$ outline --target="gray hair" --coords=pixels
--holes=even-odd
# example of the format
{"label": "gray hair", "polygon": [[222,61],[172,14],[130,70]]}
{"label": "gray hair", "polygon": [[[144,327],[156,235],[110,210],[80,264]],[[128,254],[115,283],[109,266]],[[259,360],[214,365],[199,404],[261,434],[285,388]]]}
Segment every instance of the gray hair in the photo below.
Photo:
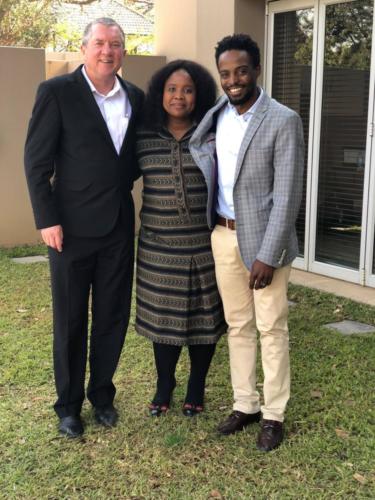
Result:
{"label": "gray hair", "polygon": [[123,47],[125,47],[125,36],[124,32],[122,28],[114,19],[106,17],[101,17],[103,18],[98,18],[89,23],[86,27],[84,31],[82,41],[82,45],[86,46],[88,42],[92,35],[93,26],[99,24],[110,27],[115,25],[119,30],[121,39]]}

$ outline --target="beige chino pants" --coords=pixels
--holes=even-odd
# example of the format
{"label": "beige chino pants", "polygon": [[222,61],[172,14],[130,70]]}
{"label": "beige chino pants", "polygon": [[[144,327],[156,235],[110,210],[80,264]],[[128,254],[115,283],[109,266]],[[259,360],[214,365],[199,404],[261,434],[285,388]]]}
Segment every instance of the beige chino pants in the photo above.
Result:
{"label": "beige chino pants", "polygon": [[[246,413],[255,413],[261,410],[264,419],[283,421],[285,409],[290,395],[289,337],[287,320],[288,310],[287,289],[291,266],[290,265],[274,270],[272,284],[263,289],[253,290],[249,288],[249,270],[245,267],[240,254],[236,231],[217,225],[212,234],[212,247],[215,263],[216,279],[223,303],[225,316],[228,327],[228,337],[231,377],[234,396],[233,409]],[[261,355],[264,378],[263,391],[265,404],[261,406],[256,384],[257,329],[260,334]]]}

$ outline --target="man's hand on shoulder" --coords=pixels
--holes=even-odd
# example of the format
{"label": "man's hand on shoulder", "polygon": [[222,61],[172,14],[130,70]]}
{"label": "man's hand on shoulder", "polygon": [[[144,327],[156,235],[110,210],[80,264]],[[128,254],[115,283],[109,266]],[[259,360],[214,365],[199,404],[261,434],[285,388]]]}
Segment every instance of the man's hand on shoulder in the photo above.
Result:
{"label": "man's hand on shoulder", "polygon": [[62,252],[63,236],[63,231],[61,225],[57,225],[46,228],[41,229],[41,235],[43,240],[46,245],[58,251],[58,252]]}
{"label": "man's hand on shoulder", "polygon": [[250,277],[249,285],[250,289],[254,290],[262,289],[266,287],[271,284],[273,277],[274,267],[266,264],[258,260],[255,260],[252,267]]}

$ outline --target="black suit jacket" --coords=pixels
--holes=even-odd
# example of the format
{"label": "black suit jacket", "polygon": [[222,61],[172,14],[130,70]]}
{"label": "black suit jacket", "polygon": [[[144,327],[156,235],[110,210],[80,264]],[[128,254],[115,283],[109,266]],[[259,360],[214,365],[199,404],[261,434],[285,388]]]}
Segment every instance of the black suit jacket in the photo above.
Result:
{"label": "black suit jacket", "polygon": [[116,151],[107,127],[90,88],[82,73],[81,66],[72,73],[45,81],[39,87],[28,131],[25,150],[25,170],[37,229],[61,224],[65,232],[80,237],[96,237],[103,236],[112,230],[118,218],[120,209],[132,228],[134,223],[134,210],[131,191],[136,173],[135,144],[135,129],[143,101],[143,92],[132,84],[118,77],[126,91],[132,107],[132,112],[125,138],[120,153]]}

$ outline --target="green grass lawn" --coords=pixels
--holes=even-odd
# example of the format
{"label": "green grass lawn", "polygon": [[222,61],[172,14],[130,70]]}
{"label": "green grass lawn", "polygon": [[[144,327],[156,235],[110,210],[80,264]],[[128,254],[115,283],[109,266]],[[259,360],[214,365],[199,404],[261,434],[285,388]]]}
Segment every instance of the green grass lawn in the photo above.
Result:
{"label": "green grass lawn", "polygon": [[118,389],[116,405],[120,412],[120,422],[114,430],[104,430],[95,424],[90,407],[86,402],[83,409],[85,432],[83,440],[67,440],[56,433],[57,420],[52,409],[55,396],[51,357],[51,311],[48,266],[43,264],[16,265],[9,257],[44,252],[41,248],[0,250],[0,498],[33,499],[204,499],[213,498],[236,499],[289,499],[375,498],[375,335],[364,337],[343,337],[324,328],[323,324],[345,318],[375,324],[375,309],[327,294],[296,286],[290,286],[290,299],[298,303],[290,310],[290,328],[292,371],[292,394],[286,420],[286,440],[279,449],[267,454],[257,451],[255,446],[258,424],[235,436],[221,437],[215,431],[216,424],[231,411],[231,395],[226,338],[220,341],[208,379],[205,413],[195,419],[187,419],[181,412],[188,371],[188,359],[184,351],[177,370],[178,383],[171,410],[167,416],[154,420],[147,415],[147,404],[153,395],[155,376],[150,342],[135,335],[132,319],[115,381]]}

